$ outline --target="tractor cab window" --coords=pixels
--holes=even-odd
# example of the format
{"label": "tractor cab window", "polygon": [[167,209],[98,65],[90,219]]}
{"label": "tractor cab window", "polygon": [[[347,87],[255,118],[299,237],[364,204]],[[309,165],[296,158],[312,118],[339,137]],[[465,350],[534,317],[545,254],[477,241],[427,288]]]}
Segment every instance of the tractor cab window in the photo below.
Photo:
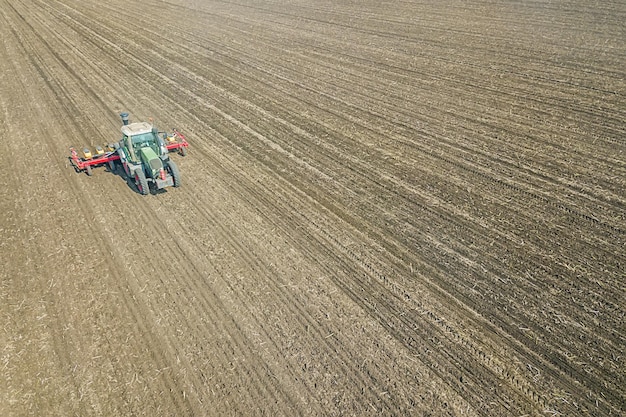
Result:
{"label": "tractor cab window", "polygon": [[146,146],[150,146],[154,144],[154,136],[151,132],[149,133],[145,133],[132,136],[132,141],[133,147],[137,148],[141,148]]}

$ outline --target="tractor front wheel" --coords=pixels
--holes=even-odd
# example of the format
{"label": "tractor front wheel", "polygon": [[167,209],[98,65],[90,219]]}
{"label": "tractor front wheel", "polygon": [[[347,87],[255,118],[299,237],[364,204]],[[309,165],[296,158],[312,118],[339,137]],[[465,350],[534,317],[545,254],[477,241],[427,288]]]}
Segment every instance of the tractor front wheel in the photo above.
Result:
{"label": "tractor front wheel", "polygon": [[177,166],[174,162],[170,160],[169,163],[169,168],[173,178],[174,186],[175,187],[180,187],[181,183],[181,180],[180,173]]}
{"label": "tractor front wheel", "polygon": [[145,176],[145,174],[142,169],[137,169],[135,172],[135,183],[138,189],[139,193],[143,195],[147,195],[149,191],[149,188],[147,180]]}

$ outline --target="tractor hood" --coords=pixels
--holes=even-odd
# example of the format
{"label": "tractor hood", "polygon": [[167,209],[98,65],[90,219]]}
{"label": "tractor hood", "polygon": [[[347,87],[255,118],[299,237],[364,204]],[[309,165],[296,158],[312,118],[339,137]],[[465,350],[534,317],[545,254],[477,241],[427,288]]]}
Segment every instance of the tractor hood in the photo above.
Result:
{"label": "tractor hood", "polygon": [[143,164],[151,174],[151,177],[154,178],[157,176],[161,168],[163,168],[163,164],[160,158],[152,148],[148,147],[144,147],[139,150],[140,157]]}

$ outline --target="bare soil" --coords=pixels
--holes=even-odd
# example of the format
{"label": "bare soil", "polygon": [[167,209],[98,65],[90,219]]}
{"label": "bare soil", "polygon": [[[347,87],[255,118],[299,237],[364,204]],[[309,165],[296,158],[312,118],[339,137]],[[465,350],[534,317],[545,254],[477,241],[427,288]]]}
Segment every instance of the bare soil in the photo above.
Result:
{"label": "bare soil", "polygon": [[[411,416],[615,416],[626,414],[626,30],[626,4],[622,1],[511,1],[193,0],[0,0],[0,255],[0,416],[404,415]],[[134,122],[152,118],[160,129],[180,128],[191,144],[188,157],[173,156],[183,175],[183,187],[143,196],[121,176],[101,167],[92,177],[74,172],[67,160],[69,146],[91,146],[119,140],[120,111],[129,111]]]}

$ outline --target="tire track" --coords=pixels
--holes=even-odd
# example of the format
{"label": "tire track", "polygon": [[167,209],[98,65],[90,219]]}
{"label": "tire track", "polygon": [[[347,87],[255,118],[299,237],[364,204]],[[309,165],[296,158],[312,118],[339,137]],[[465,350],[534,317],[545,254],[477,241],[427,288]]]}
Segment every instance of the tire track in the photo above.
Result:
{"label": "tire track", "polygon": [[[124,20],[142,8],[133,3],[108,29],[96,21],[98,10],[93,4],[74,3],[66,16],[70,2],[55,2],[53,7],[42,2],[30,21],[35,31],[47,26],[46,47],[33,37],[31,48],[54,52],[71,44],[70,34],[49,23],[50,11],[58,22],[71,22],[73,33],[92,40],[39,71],[57,93],[64,106],[54,110],[61,119],[84,106],[112,113],[112,102],[120,102],[135,113],[170,112],[198,129],[190,135],[199,152],[189,160],[191,186],[201,188],[212,173],[235,183],[224,188],[246,206],[240,213],[255,213],[278,229],[314,265],[318,265],[339,289],[422,364],[423,373],[488,415],[556,410],[563,412],[619,412],[624,400],[615,362],[581,364],[561,352],[573,349],[607,357],[618,352],[623,335],[597,323],[584,304],[611,300],[613,323],[619,323],[620,295],[608,285],[623,269],[623,257],[612,255],[623,235],[622,220],[607,213],[619,213],[621,207],[595,187],[603,182],[567,181],[568,169],[542,172],[551,163],[549,158],[525,166],[524,176],[513,158],[513,149],[528,149],[529,144],[512,145],[496,156],[482,150],[480,144],[504,144],[504,140],[488,138],[480,131],[495,129],[492,120],[477,120],[477,111],[458,118],[466,103],[445,114],[443,101],[430,103],[432,125],[453,121],[452,127],[464,130],[472,142],[462,144],[431,128],[425,134],[407,121],[416,102],[409,99],[393,111],[394,95],[386,100],[381,89],[351,90],[344,84],[382,63],[366,57],[381,47],[373,46],[358,65],[344,64],[355,72],[337,75],[329,65],[317,66],[323,85],[307,87],[311,74],[297,68],[296,54],[289,53],[281,67],[269,42],[289,26],[290,18],[306,9],[287,7],[277,30],[251,42],[259,51],[233,43],[201,45],[213,32],[239,39],[250,31],[219,27],[214,32],[192,30],[190,26],[172,32],[171,41],[153,32],[147,37],[134,27],[120,33]],[[175,212],[174,205],[162,212],[156,201],[142,200],[131,194],[106,205],[117,212],[133,201],[145,218],[156,215],[158,226],[142,227],[139,221],[124,242],[124,248],[151,235],[155,242],[177,241],[171,265],[158,261],[166,273],[151,267],[169,300],[191,300],[190,307],[155,298],[159,293],[141,290],[145,280],[138,267],[119,260],[120,271],[135,271],[127,283],[131,294],[139,297],[138,315],[165,305],[172,314],[166,327],[157,329],[153,340],[166,340],[169,362],[175,353],[190,354],[194,349],[173,345],[182,340],[198,347],[221,328],[233,339],[210,342],[223,362],[236,350],[248,361],[264,364],[220,380],[247,376],[253,393],[233,409],[245,411],[255,398],[268,397],[274,412],[289,407],[301,410],[303,403],[281,385],[259,386],[276,370],[286,377],[300,374],[294,365],[277,365],[276,355],[285,347],[275,340],[264,354],[246,346],[257,339],[240,321],[259,310],[232,306],[254,299],[232,283],[225,263],[205,261],[189,252],[195,237],[191,221],[175,223],[184,230],[178,233],[166,214]],[[257,246],[237,242],[235,236],[246,235],[245,222],[230,229],[215,222],[220,218],[236,223],[225,211],[213,213],[201,204],[210,197],[185,190],[176,192],[197,219],[207,222],[249,271],[258,271],[270,291],[264,305],[286,303],[295,320],[288,326],[257,324],[268,338],[288,335],[291,330],[313,327],[314,343],[328,353],[345,346],[346,339],[325,338],[326,329],[289,288],[282,287],[287,270],[266,263],[267,258],[279,261],[268,245],[266,252],[250,253]],[[568,327],[542,330],[541,310],[553,315],[573,305],[564,294],[591,293],[565,316],[600,330],[603,346],[567,340]],[[583,275],[551,260],[548,265],[568,279],[564,286],[543,265],[550,255],[542,250],[566,236],[573,239],[557,250],[558,262],[572,262],[578,248],[592,250],[582,260],[591,263]],[[203,410],[184,402],[211,398],[198,392],[208,385],[211,376],[194,372],[170,383],[195,389],[192,399],[173,392],[181,410]],[[346,382],[385,387],[385,373],[393,367],[363,367]],[[375,408],[408,413],[412,405],[406,387],[383,398]],[[75,69],[78,55],[94,60],[99,49],[105,56],[92,81],[79,81],[85,74]],[[91,116],[88,124],[66,120],[75,137],[103,136],[102,122]],[[560,227],[570,222],[586,237],[569,230],[534,236],[522,227],[541,225],[553,218]],[[483,208],[464,206],[464,197],[483,198],[516,218],[508,220]],[[558,403],[558,390],[581,393],[580,381],[591,394],[576,403]],[[320,36],[327,49],[317,49],[320,55],[341,56],[329,33]],[[256,19],[220,8],[212,16],[250,22]],[[334,410],[346,410],[355,398],[333,394]],[[334,363],[343,372],[351,371],[348,352],[340,352]],[[382,139],[390,152],[366,156],[375,139]],[[611,267],[598,288],[590,278],[609,262]],[[525,369],[523,363],[547,366],[546,375],[535,381],[533,368]],[[550,297],[535,293],[537,286],[547,289],[556,285],[563,295]],[[327,380],[311,378],[299,384],[300,395],[312,395],[311,382]],[[98,218],[110,218],[105,209],[89,206],[84,212]],[[511,284],[518,293],[497,294],[499,280]],[[440,188],[421,188],[426,182],[410,178],[421,172]],[[223,324],[205,328],[201,323],[209,316],[219,317]],[[206,277],[225,277],[213,281],[220,293],[207,292]],[[606,207],[602,218],[588,208],[600,201]],[[156,98],[150,102],[124,97],[131,92]],[[463,60],[458,65],[473,68],[468,80],[483,73]],[[65,140],[56,136],[48,142],[49,152]],[[193,369],[195,358],[184,358],[182,369]],[[119,188],[112,184],[99,192],[102,198]],[[576,164],[582,167],[588,146],[577,155]],[[150,256],[139,254],[138,265],[150,265]],[[161,15],[152,10],[143,17],[145,23]],[[325,6],[319,24],[336,25],[328,20]],[[180,8],[183,17],[203,6]],[[530,71],[533,82],[540,87],[542,76]],[[44,52],[33,62],[52,62]],[[464,329],[484,329],[486,334],[464,333]],[[113,66],[114,58],[125,61],[124,69]],[[371,403],[379,399],[371,389],[366,396]],[[537,136],[547,146],[557,146],[543,135]],[[468,181],[478,184],[473,190],[462,191]],[[608,396],[595,402],[601,386]],[[166,278],[179,270],[183,275],[173,281]],[[191,330],[188,336],[177,334],[178,327]],[[341,130],[356,124],[356,135]],[[210,161],[221,167],[205,168],[202,161]],[[525,239],[529,244],[523,248],[514,245]],[[386,68],[400,77],[410,74]],[[473,372],[469,382],[458,377]],[[235,59],[252,68],[236,67]],[[346,14],[335,15],[340,26]],[[332,112],[324,121],[310,121]],[[209,139],[197,133],[219,134]],[[261,185],[252,173],[264,176]],[[305,62],[315,67],[317,57]],[[517,175],[503,180],[504,172]],[[321,27],[311,25],[309,35]],[[81,182],[66,175],[64,181]],[[547,196],[557,189],[556,200]],[[452,409],[459,413],[461,400]],[[367,107],[380,100],[379,108]],[[449,166],[452,175],[441,174]],[[492,163],[505,164],[492,170]],[[115,13],[115,4],[105,10]],[[315,402],[326,399],[318,393]],[[570,197],[563,190],[576,191]]]}
{"label": "tire track", "polygon": [[[68,93],[58,86],[59,79],[58,72],[54,78],[49,76],[53,73],[46,64],[53,61],[38,52],[38,45],[47,45],[36,40],[28,41],[26,32],[21,31],[21,37],[17,34],[16,29],[12,29],[17,39],[23,42],[22,47],[26,52],[24,56],[30,56],[30,63],[37,71],[40,79],[45,82],[46,89],[53,97],[45,99],[47,104],[58,103],[56,109],[51,109],[58,115],[52,120],[57,120],[64,124],[67,131],[81,132],[84,127],[81,123],[73,123],[65,116],[80,111],[72,102],[66,102],[58,101],[72,97]],[[145,311],[140,311],[131,293],[124,286],[124,269],[114,262],[108,264],[107,269],[112,277],[112,282],[118,283],[119,287],[118,293],[122,295],[123,305],[133,319],[133,323],[138,329],[140,334],[152,348],[151,355],[159,368],[167,368],[167,362],[172,363],[172,357],[168,358],[166,352],[159,349],[158,337],[146,322],[144,315]],[[82,215],[85,219],[94,218],[94,208],[83,198],[84,190],[79,189],[75,184],[75,174],[66,170],[66,165],[59,160],[55,159],[56,168],[64,177],[64,184],[70,187],[75,198],[75,202],[80,208]],[[154,387],[162,393],[171,393],[167,397],[169,403],[174,405],[175,409],[183,410],[190,409],[189,403],[180,396],[172,395],[176,390],[177,383],[171,377],[161,378],[162,388]],[[99,230],[98,224],[93,224],[94,232],[90,234],[91,238],[104,253],[113,253],[114,249],[107,240],[99,236],[108,236],[103,230]],[[44,143],[48,148],[48,152],[54,155],[58,153],[56,145],[49,140]],[[27,24],[20,12],[12,8],[22,21]],[[54,51],[50,50],[54,59],[59,59]],[[66,348],[60,347],[56,351],[65,352]],[[83,129],[81,136],[89,136]],[[42,116],[41,120],[47,120],[47,116]],[[153,397],[153,401],[157,401],[157,397]],[[55,127],[51,124],[50,131]],[[22,23],[19,27],[25,27]],[[34,28],[32,33],[36,35]]]}

